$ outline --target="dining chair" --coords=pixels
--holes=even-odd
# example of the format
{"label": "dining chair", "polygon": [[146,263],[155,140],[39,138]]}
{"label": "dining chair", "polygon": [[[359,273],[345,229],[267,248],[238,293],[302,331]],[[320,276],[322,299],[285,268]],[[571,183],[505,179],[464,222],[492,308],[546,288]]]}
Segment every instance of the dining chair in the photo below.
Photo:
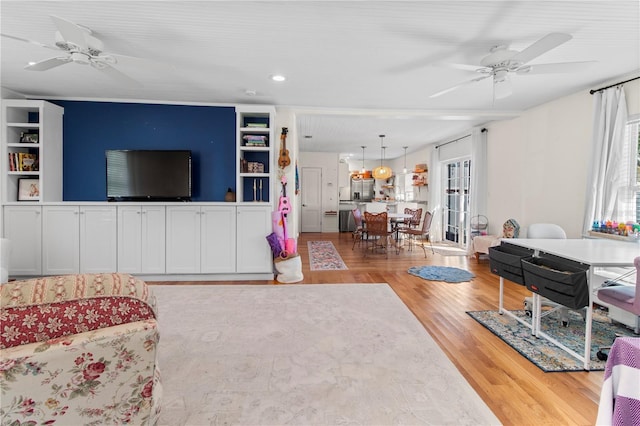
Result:
{"label": "dining chair", "polygon": [[353,209],[352,208],[351,212],[353,216],[356,229],[353,232],[352,236],[354,240],[352,247],[352,251],[355,248],[356,244],[360,245],[363,239],[366,238],[366,234],[363,223],[361,211],[357,207]]}
{"label": "dining chair", "polygon": [[405,226],[411,228],[418,228],[420,224],[423,209],[421,208],[413,209],[409,208],[405,208],[404,211],[405,214],[410,214],[413,216],[410,218],[405,220],[404,223]]}
{"label": "dining chair", "polygon": [[405,228],[400,230],[400,233],[405,234],[409,239],[409,250],[411,251],[414,245],[416,245],[418,239],[422,241],[420,245],[424,252],[425,258],[427,257],[426,250],[424,246],[426,240],[428,241],[431,247],[432,253],[435,253],[430,238],[430,230],[432,219],[432,213],[426,210],[423,222],[421,228]]}
{"label": "dining chair", "polygon": [[377,214],[364,211],[364,217],[366,234],[365,243],[365,257],[366,257],[370,242],[371,244],[372,251],[379,248],[384,250],[388,258],[388,246],[392,237],[392,232],[388,227],[388,216],[386,212],[377,213]]}

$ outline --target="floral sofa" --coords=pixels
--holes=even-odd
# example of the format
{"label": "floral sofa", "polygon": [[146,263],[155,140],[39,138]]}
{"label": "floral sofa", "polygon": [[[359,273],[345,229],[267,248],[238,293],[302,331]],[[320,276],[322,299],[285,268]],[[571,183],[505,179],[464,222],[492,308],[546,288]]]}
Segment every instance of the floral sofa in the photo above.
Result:
{"label": "floral sofa", "polygon": [[155,300],[144,282],[126,274],[80,274],[9,282],[0,286],[0,425],[78,424],[154,424],[158,421],[161,390],[157,351],[159,337],[156,318]]}

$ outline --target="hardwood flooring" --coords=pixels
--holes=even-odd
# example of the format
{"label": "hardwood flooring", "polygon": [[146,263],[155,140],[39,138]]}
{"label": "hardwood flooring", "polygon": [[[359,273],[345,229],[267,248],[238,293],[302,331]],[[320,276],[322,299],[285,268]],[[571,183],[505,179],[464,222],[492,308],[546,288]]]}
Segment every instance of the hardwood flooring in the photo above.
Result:
{"label": "hardwood flooring", "polygon": [[[298,240],[298,250],[302,258],[304,280],[300,284],[349,283],[388,283],[420,321],[459,370],[504,425],[587,425],[595,423],[603,372],[545,373],[465,313],[471,310],[497,310],[499,278],[490,273],[488,261],[462,256],[444,256],[427,251],[427,259],[420,247],[411,252],[404,250],[398,255],[392,252],[387,257],[377,254],[364,257],[357,246],[353,251],[351,233],[303,233]],[[342,271],[309,271],[307,241],[328,240],[334,244],[349,269]],[[465,268],[477,275],[471,282],[456,284],[425,281],[406,272],[409,267],[430,264]],[[505,281],[505,307],[509,309],[521,309],[523,299],[528,293],[524,287]],[[274,281],[249,281],[241,284],[278,284]],[[219,282],[181,282],[178,284],[223,284]]]}

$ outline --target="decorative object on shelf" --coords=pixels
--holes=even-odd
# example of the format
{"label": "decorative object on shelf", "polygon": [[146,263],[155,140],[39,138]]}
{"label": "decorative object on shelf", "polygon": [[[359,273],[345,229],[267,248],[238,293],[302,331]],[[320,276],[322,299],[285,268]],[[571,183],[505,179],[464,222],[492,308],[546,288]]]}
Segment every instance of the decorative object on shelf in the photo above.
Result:
{"label": "decorative object on shelf", "polygon": [[18,195],[18,201],[40,201],[39,179],[35,178],[24,178],[19,180]]}
{"label": "decorative object on shelf", "polygon": [[259,162],[248,162],[247,165],[247,172],[252,173],[264,173],[265,169],[264,164]]}
{"label": "decorative object on shelf", "polygon": [[361,146],[362,150],[362,166],[361,173],[363,173],[364,174],[366,170],[365,167],[365,150],[366,146],[362,145],[364,146]]}
{"label": "decorative object on shelf", "polygon": [[383,146],[383,142],[385,135],[381,134],[379,136],[381,140],[381,162],[380,167],[376,167],[373,171],[373,177],[377,179],[388,179],[392,174],[392,170],[390,167],[383,165],[384,159],[384,151],[386,147]]}
{"label": "decorative object on shelf", "polygon": [[407,173],[406,158],[407,154],[407,150],[408,146],[403,146],[404,152],[404,164],[403,173],[405,174]]}
{"label": "decorative object on shelf", "polygon": [[39,133],[37,132],[22,132],[21,135],[20,139],[20,143],[39,143]]}
{"label": "decorative object on shelf", "polygon": [[234,191],[229,187],[225,195],[225,202],[235,202],[236,200],[236,195]]}
{"label": "decorative object on shelf", "polygon": [[289,152],[286,148],[286,136],[288,132],[288,128],[284,127],[283,126],[281,134],[281,144],[280,153],[278,161],[278,164],[281,169],[283,169],[290,165],[291,159],[290,161]]}

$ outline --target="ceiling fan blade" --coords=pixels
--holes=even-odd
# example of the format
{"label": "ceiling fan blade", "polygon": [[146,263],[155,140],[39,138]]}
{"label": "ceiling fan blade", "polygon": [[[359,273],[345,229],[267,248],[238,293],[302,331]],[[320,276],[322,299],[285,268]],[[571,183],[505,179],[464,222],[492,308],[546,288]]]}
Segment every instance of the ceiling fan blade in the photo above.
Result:
{"label": "ceiling fan blade", "polygon": [[522,63],[526,63],[548,51],[572,39],[571,35],[563,33],[550,33],[515,55],[510,60]]}
{"label": "ceiling fan blade", "polygon": [[489,75],[483,75],[485,76],[478,77],[453,86],[429,96],[431,98],[439,97],[440,96],[455,90],[459,88],[470,84],[487,78],[491,76]]}
{"label": "ceiling fan blade", "polygon": [[484,67],[476,65],[463,64],[455,63],[446,63],[444,65],[450,68],[458,69],[468,71],[479,72],[483,72],[477,70],[481,69],[479,70],[484,69]]}
{"label": "ceiling fan blade", "polygon": [[0,36],[31,44],[41,47],[59,51],[60,49],[54,46],[49,45],[35,41],[22,38],[19,37],[6,34],[0,34]]}
{"label": "ceiling fan blade", "polygon": [[91,62],[92,66],[96,69],[104,73],[116,81],[124,85],[131,87],[142,87],[141,83],[118,70],[110,65],[103,62]]}
{"label": "ceiling fan blade", "polygon": [[87,43],[86,36],[88,35],[87,31],[75,24],[71,22],[53,15],[50,15],[51,18],[65,41],[73,44],[77,46],[82,50],[86,50],[88,46]]}
{"label": "ceiling fan blade", "polygon": [[24,68],[27,70],[36,71],[43,71],[51,69],[55,67],[63,65],[72,61],[68,55],[63,57],[59,57],[51,58],[38,62],[34,64],[28,65]]}
{"label": "ceiling fan blade", "polygon": [[557,73],[565,73],[582,71],[585,68],[598,61],[585,61],[581,62],[552,63],[548,64],[538,64],[526,65],[517,69],[516,74],[534,74]]}

